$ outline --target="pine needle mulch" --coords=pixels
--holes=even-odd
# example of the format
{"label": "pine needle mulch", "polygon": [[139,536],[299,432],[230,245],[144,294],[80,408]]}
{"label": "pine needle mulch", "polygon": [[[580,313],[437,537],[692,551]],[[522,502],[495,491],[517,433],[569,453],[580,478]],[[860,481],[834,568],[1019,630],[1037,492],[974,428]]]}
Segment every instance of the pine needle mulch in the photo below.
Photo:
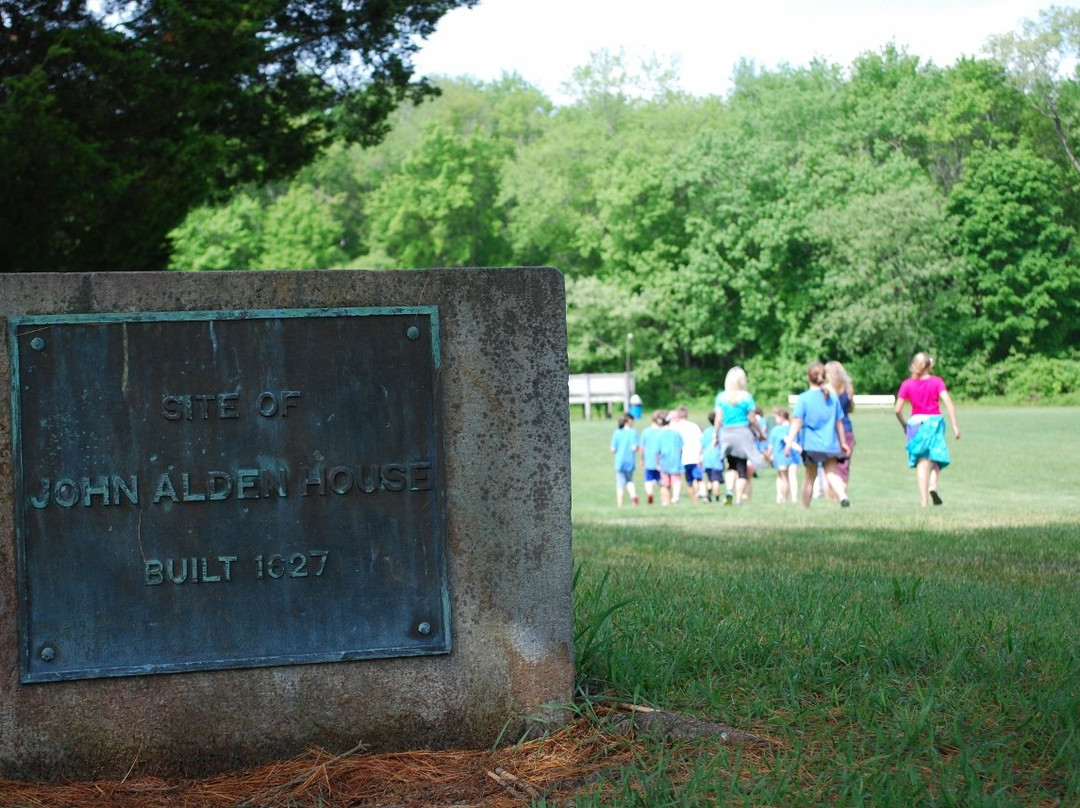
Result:
{"label": "pine needle mulch", "polygon": [[604,793],[618,782],[620,769],[641,760],[646,751],[641,741],[595,717],[583,717],[538,740],[496,749],[365,754],[360,747],[338,756],[317,749],[297,759],[196,780],[173,780],[154,777],[134,777],[121,780],[48,784],[0,780],[0,805],[21,808],[87,808],[105,805],[115,808],[279,808],[296,808],[340,806],[399,808],[469,807],[504,808],[529,804],[542,799],[552,804],[572,805],[576,793]]}
{"label": "pine needle mulch", "polygon": [[[158,808],[351,808],[508,808],[544,800],[551,804],[572,806],[575,795],[587,792],[599,795],[615,787],[621,769],[647,758],[647,746],[623,725],[585,716],[542,738],[499,749],[365,754],[362,746],[338,756],[316,749],[301,757],[248,770],[230,772],[203,779],[126,778],[122,780],[47,784],[0,780],[0,805],[16,808]],[[741,738],[714,738],[721,743],[748,741],[750,746],[758,745],[755,737],[740,733]]]}

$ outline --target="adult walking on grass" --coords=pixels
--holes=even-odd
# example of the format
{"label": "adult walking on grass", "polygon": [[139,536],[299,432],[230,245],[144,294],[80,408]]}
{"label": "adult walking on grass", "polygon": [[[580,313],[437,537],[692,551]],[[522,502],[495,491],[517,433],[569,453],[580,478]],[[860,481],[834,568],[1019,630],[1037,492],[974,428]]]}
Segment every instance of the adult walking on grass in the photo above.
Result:
{"label": "adult walking on grass", "polygon": [[715,398],[715,425],[717,429],[713,442],[721,447],[721,454],[727,461],[725,504],[741,505],[747,497],[750,477],[756,468],[761,468],[766,464],[756,442],[762,437],[761,427],[755,411],[757,406],[752,394],[748,392],[748,380],[745,371],[737,366],[731,368],[726,375],[723,389]]}
{"label": "adult walking on grass", "polygon": [[795,450],[801,451],[805,470],[801,496],[803,506],[809,508],[813,498],[814,487],[820,463],[828,485],[835,491],[842,507],[850,506],[845,484],[837,469],[838,462],[848,454],[849,448],[843,426],[843,411],[839,398],[827,384],[824,364],[817,361],[810,363],[807,371],[808,389],[797,397],[784,452],[790,455]]}
{"label": "adult walking on grass", "polygon": [[[945,420],[941,413],[941,404],[944,404],[952,425],[954,437],[959,441],[961,434],[953,402],[942,379],[932,374],[933,360],[927,353],[919,352],[913,358],[910,365],[911,376],[902,383],[897,394],[894,411],[905,432],[909,467],[915,468],[921,506],[926,508],[931,500],[935,506],[943,503],[938,490],[939,472],[951,462],[945,436]],[[910,416],[905,419],[904,412],[905,403],[910,405]]]}

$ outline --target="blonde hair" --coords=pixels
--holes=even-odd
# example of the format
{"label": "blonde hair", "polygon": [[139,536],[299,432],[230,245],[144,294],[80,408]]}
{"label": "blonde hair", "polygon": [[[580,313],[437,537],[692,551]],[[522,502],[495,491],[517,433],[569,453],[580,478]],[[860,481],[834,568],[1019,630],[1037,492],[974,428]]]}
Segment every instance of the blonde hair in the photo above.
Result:
{"label": "blonde hair", "polygon": [[727,393],[742,392],[747,390],[748,382],[747,376],[744,370],[739,366],[733,366],[726,374],[724,385],[724,391]]}
{"label": "blonde hair", "polygon": [[825,363],[824,368],[826,378],[833,389],[838,393],[845,391],[850,395],[852,390],[852,382],[850,376],[842,364],[838,361],[833,360]]}
{"label": "blonde hair", "polygon": [[933,358],[924,352],[919,352],[914,355],[911,361],[909,368],[914,375],[921,375],[932,369],[933,365]]}

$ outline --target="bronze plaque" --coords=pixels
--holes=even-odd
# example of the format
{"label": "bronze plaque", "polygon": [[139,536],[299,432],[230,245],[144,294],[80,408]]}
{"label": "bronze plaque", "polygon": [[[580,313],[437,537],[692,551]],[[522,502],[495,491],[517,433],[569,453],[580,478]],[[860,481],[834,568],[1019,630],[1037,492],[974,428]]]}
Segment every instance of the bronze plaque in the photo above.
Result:
{"label": "bronze plaque", "polygon": [[10,320],[22,682],[29,682],[445,653],[450,650],[439,400],[440,342],[436,307],[404,307],[15,317]]}

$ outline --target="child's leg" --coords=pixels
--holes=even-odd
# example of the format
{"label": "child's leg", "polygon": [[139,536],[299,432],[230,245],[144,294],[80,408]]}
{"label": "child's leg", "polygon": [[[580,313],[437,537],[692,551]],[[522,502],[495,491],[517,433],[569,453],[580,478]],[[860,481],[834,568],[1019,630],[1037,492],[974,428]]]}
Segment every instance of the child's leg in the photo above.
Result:
{"label": "child's leg", "polygon": [[837,469],[837,460],[830,458],[824,465],[825,474],[829,487],[835,494],[836,500],[844,504],[847,500],[846,485],[841,475]]}
{"label": "child's leg", "polygon": [[799,490],[798,475],[798,466],[794,463],[787,468],[788,482],[788,499],[793,505],[797,500],[797,495]]}
{"label": "child's leg", "polygon": [[813,498],[818,469],[816,463],[806,463],[805,475],[802,487],[801,497],[803,506],[809,508]]}
{"label": "child's leg", "polygon": [[628,481],[626,485],[626,492],[630,495],[632,504],[637,505],[639,501],[636,491],[635,485],[632,481]]}
{"label": "child's leg", "polygon": [[741,504],[746,499],[749,485],[749,472],[748,465],[746,460],[737,458],[736,476],[734,494],[734,501],[736,505]]}
{"label": "child's leg", "polygon": [[825,473],[821,475],[822,482],[821,486],[823,495],[827,500],[835,502],[840,500],[842,498],[832,484],[833,475]]}
{"label": "child's leg", "polygon": [[922,458],[917,461],[916,470],[917,484],[919,492],[921,506],[925,508],[928,504],[928,494],[931,475],[931,461],[927,458]]}

